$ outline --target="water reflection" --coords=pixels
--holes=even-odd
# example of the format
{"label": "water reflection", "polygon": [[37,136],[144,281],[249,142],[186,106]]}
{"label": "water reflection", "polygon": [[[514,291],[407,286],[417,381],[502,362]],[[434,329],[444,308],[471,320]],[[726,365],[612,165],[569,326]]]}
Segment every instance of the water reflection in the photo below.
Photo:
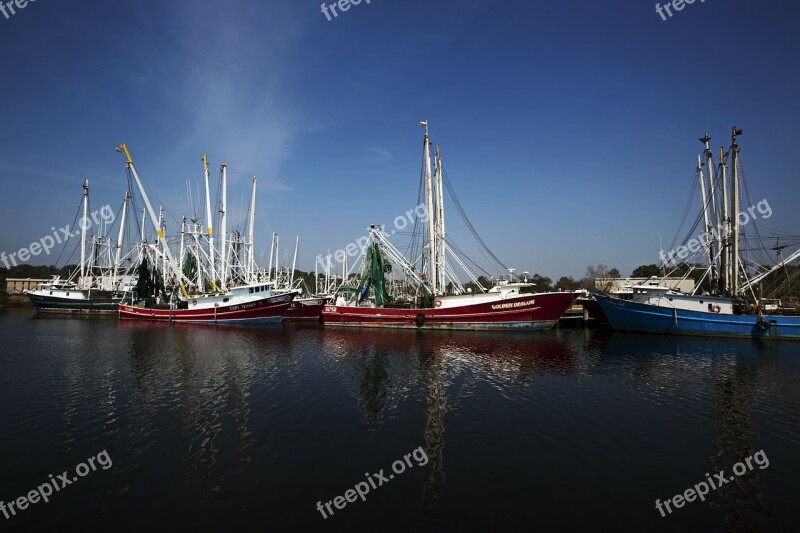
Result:
{"label": "water reflection", "polygon": [[[253,387],[272,387],[279,371],[291,373],[296,364],[293,345],[282,336],[280,328],[263,328],[211,327],[199,325],[130,322],[120,321],[118,328],[128,333],[128,349],[132,378],[141,407],[136,412],[147,413],[149,418],[166,415],[177,422],[180,437],[185,443],[183,458],[188,467],[184,474],[187,490],[194,488],[215,492],[223,487],[225,469],[232,463],[251,463],[250,449],[255,443],[256,435],[250,426]],[[132,446],[127,451],[126,462],[132,467],[138,464],[130,454],[139,454],[154,441],[151,434],[131,435]],[[226,442],[235,441],[235,446],[221,447],[224,435]],[[136,427],[148,427],[144,420],[137,422]],[[224,468],[217,468],[221,459],[225,461]]]}
{"label": "water reflection", "polygon": [[[541,524],[578,529],[576,505],[603,530],[628,517],[643,530],[703,528],[749,530],[792,523],[793,489],[799,482],[792,461],[800,444],[800,413],[797,409],[800,374],[796,344],[628,335],[578,330],[543,332],[539,334],[330,329],[313,324],[265,328],[216,327],[115,321],[26,320],[0,323],[0,331],[22,331],[4,345],[0,386],[4,488],[6,500],[35,482],[29,466],[46,456],[46,471],[67,468],[106,447],[114,461],[113,475],[89,477],[48,507],[48,516],[75,529],[85,516],[74,510],[92,500],[110,518],[104,529],[132,527],[152,518],[165,529],[219,529],[252,523],[268,511],[273,524],[304,531],[319,528],[361,530],[393,513],[388,529],[453,530],[488,529],[488,521],[518,521],[535,506]],[[365,468],[380,468],[420,445],[430,460],[369,497],[326,522],[313,510],[313,502],[341,493],[359,479]],[[659,517],[651,502],[723,470],[763,448],[772,463],[764,472],[757,468],[666,519]]]}
{"label": "water reflection", "polygon": [[609,336],[604,352],[607,357],[632,358],[635,362],[630,374],[630,382],[632,387],[646,387],[658,397],[669,394],[692,398],[691,403],[696,404],[697,397],[707,397],[712,406],[710,422],[713,428],[712,446],[716,453],[710,457],[707,475],[724,471],[726,478],[735,477],[732,481],[713,491],[706,497],[705,504],[714,511],[728,531],[761,531],[771,516],[763,495],[757,466],[740,476],[733,476],[733,466],[756,453],[761,448],[757,446],[758,435],[752,424],[756,401],[757,390],[770,387],[760,375],[765,372],[772,376],[779,357],[793,351],[787,343],[755,343],[739,340],[716,339],[712,342],[690,337],[667,337],[618,334]]}

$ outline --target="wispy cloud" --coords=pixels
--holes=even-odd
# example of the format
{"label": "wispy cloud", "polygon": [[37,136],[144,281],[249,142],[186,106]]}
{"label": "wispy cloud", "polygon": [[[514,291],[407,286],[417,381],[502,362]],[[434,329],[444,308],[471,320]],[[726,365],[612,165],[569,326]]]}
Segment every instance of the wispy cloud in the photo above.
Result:
{"label": "wispy cloud", "polygon": [[[271,4],[249,3],[221,13],[217,4],[198,4],[182,0],[163,5],[161,21],[148,21],[148,31],[160,35],[168,31],[172,46],[164,49],[157,75],[147,76],[148,81],[158,80],[159,87],[149,87],[157,96],[158,103],[169,109],[171,120],[180,117],[181,123],[166,125],[175,135],[170,164],[187,168],[187,158],[199,157],[201,150],[208,152],[211,162],[228,164],[230,182],[245,183],[256,174],[261,190],[280,191],[294,190],[282,177],[282,165],[292,157],[292,145],[301,129],[302,122],[295,114],[291,94],[284,89],[287,72],[291,67],[291,51],[303,33],[290,15],[274,12],[291,9]],[[268,21],[264,24],[251,24],[252,19]],[[140,69],[154,69],[149,65],[140,65]]]}
{"label": "wispy cloud", "polygon": [[359,158],[363,161],[372,162],[384,162],[392,160],[394,157],[386,148],[371,146],[373,147],[366,147],[365,149],[369,154]]}

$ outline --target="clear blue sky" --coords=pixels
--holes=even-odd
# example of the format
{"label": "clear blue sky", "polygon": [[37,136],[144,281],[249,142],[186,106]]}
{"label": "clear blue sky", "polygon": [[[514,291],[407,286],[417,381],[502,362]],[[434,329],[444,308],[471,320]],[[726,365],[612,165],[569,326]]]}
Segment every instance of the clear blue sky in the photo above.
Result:
{"label": "clear blue sky", "polygon": [[[257,237],[261,250],[268,248],[269,232],[278,231],[284,247],[301,235],[301,268],[312,271],[315,254],[351,243],[372,223],[388,223],[416,204],[421,153],[420,119],[430,120],[432,140],[442,145],[447,171],[479,232],[507,265],[551,276],[582,276],[587,264],[606,263],[628,274],[636,265],[658,261],[659,235],[671,243],[690,194],[701,134],[709,132],[714,148],[729,144],[730,126],[744,127],[743,159],[752,197],[769,199],[772,227],[799,234],[797,148],[800,143],[800,44],[797,3],[788,1],[699,0],[662,22],[651,1],[605,1],[374,0],[355,6],[328,22],[317,1],[64,1],[36,0],[7,19],[0,13],[0,227],[0,251],[12,252],[73,220],[84,178],[90,178],[93,206],[121,203],[125,165],[113,147],[127,142],[142,177],[175,218],[189,211],[185,181],[201,179],[201,154],[208,153],[214,172],[223,161],[229,164],[231,212],[243,212],[251,175],[262,183]],[[451,216],[453,237],[470,249],[455,217]],[[55,257],[39,256],[31,263],[48,265]]]}

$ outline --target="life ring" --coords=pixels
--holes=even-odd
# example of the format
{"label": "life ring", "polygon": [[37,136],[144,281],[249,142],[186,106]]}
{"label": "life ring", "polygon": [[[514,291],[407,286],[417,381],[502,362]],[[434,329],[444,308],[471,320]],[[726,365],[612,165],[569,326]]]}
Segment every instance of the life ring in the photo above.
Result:
{"label": "life ring", "polygon": [[437,300],[439,299],[435,300],[435,307],[441,307],[442,303],[441,300]]}
{"label": "life ring", "polygon": [[721,309],[721,306],[717,304],[712,304],[714,305],[710,305],[712,313],[720,313]]}
{"label": "life ring", "polygon": [[425,315],[421,312],[416,315],[415,323],[418,328],[424,327],[423,326],[425,322]]}

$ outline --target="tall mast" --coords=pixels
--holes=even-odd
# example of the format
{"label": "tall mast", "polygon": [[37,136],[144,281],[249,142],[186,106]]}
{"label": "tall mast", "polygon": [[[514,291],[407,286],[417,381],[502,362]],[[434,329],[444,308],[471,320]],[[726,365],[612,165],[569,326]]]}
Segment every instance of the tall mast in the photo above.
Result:
{"label": "tall mast", "polygon": [[141,243],[145,243],[145,236],[146,214],[146,208],[143,208],[142,211],[141,233]]}
{"label": "tall mast", "polygon": [[732,281],[732,293],[736,296],[739,292],[740,248],[739,237],[740,233],[739,220],[740,205],[739,158],[740,148],[737,143],[737,136],[742,135],[744,130],[738,129],[734,126],[732,129],[732,146],[731,146],[733,173],[732,184],[732,199],[733,211],[731,214],[733,224],[732,247],[732,266],[733,270]]}
{"label": "tall mast", "polygon": [[720,286],[720,291],[726,293],[729,291],[731,280],[731,258],[730,254],[731,250],[729,241],[731,228],[731,222],[728,196],[726,154],[723,147],[720,147],[720,159],[722,210],[722,223],[720,228],[721,264],[721,269],[722,280]]}
{"label": "tall mast", "polygon": [[296,243],[292,265],[292,270],[290,275],[289,286],[293,288],[293,283],[295,271],[300,238],[297,235],[296,239]]}
{"label": "tall mast", "polygon": [[328,252],[326,264],[325,283],[325,293],[328,294],[330,293],[330,279],[331,263],[331,259],[330,248]]}
{"label": "tall mast", "polygon": [[435,165],[436,211],[435,215],[436,233],[436,249],[437,263],[436,267],[438,276],[437,283],[440,292],[444,294],[446,285],[445,274],[445,232],[444,213],[443,190],[443,172],[440,149],[437,144],[435,156]]}
{"label": "tall mast", "polygon": [[703,169],[703,164],[699,155],[698,160],[697,173],[701,195],[701,211],[704,222],[704,232],[709,239],[705,249],[709,267],[711,269],[712,289],[714,289],[714,261],[715,257],[713,244],[710,239],[711,235],[711,228],[708,201],[706,191],[705,181]]}
{"label": "tall mast", "polygon": [[[269,259],[267,273],[267,279],[272,281],[272,270],[273,260],[275,252],[276,234],[277,233],[273,232],[271,238],[270,254]],[[276,283],[275,287],[277,288],[277,279]],[[275,277],[277,278],[277,272]]]}
{"label": "tall mast", "polygon": [[719,226],[719,212],[717,202],[717,194],[714,181],[714,170],[713,158],[709,143],[711,139],[706,133],[699,141],[704,142],[705,148],[704,152],[705,156],[705,160],[708,176],[708,188],[711,207],[711,220],[714,225]]}
{"label": "tall mast", "polygon": [[[125,228],[128,202],[130,197],[126,190],[123,202],[120,227],[117,240],[114,264],[114,269],[115,279],[118,274],[119,267],[121,259],[121,253]],[[116,278],[115,283],[116,285]]]}
{"label": "tall mast", "polygon": [[[156,217],[142,184],[135,169],[133,162],[125,144],[123,144],[116,150],[125,155],[126,159],[126,167],[130,170],[141,195],[145,203],[146,209],[150,217],[151,222],[157,230],[158,237],[162,239],[165,237],[162,229],[156,224]],[[164,246],[164,250],[170,266],[174,271],[177,277],[181,291],[184,296],[188,296],[187,292],[182,280],[182,274],[176,266],[173,258],[168,246]]]}
{"label": "tall mast", "polygon": [[420,125],[425,128],[424,143],[424,173],[425,187],[426,205],[428,217],[427,225],[428,235],[427,241],[430,272],[429,272],[432,294],[437,294],[437,274],[435,252],[435,217],[430,158],[430,142],[428,134],[428,121],[421,121]]}
{"label": "tall mast", "polygon": [[210,175],[208,165],[207,155],[203,154],[202,160],[204,169],[204,173],[206,213],[206,217],[207,233],[209,241],[209,258],[211,273],[210,273],[212,292],[216,292],[216,284],[215,257],[213,231],[213,220],[211,216],[211,203],[209,181]]}
{"label": "tall mast", "polygon": [[[711,216],[708,215],[708,206],[704,199],[704,210],[708,243],[708,250],[710,273],[710,282],[712,294],[716,294],[719,288],[718,283],[719,271],[717,267],[716,242],[719,237],[718,231],[714,231],[714,228],[719,228],[720,224],[716,200],[717,194],[714,185],[714,170],[713,159],[709,144],[710,138],[707,133],[699,141],[704,144],[705,166],[708,172],[708,192],[711,205]],[[702,169],[703,164],[698,157],[698,167]]]}
{"label": "tall mast", "polygon": [[180,242],[179,256],[178,260],[182,267],[184,261],[185,253],[185,245],[186,223],[186,217],[184,214],[182,217],[181,227]]}
{"label": "tall mast", "polygon": [[252,188],[249,212],[248,231],[247,256],[247,264],[246,269],[247,283],[252,283],[253,269],[255,260],[254,259],[254,222],[257,182],[257,177],[253,176]]}
{"label": "tall mast", "polygon": [[[275,288],[279,287],[278,286],[279,270],[279,235],[275,234]],[[270,265],[271,270],[272,265]],[[269,280],[269,275],[268,278]]]}
{"label": "tall mast", "polygon": [[227,234],[226,220],[227,202],[227,164],[222,164],[220,168],[221,172],[221,206],[219,211],[221,218],[220,222],[221,226],[220,230],[221,234],[220,245],[220,279],[223,291],[227,289],[227,252],[226,248]]}
{"label": "tall mast", "polygon": [[85,179],[83,186],[83,216],[81,220],[81,253],[80,274],[81,278],[80,282],[83,287],[86,272],[85,270],[86,254],[86,232],[89,219],[87,218],[88,214],[88,206],[89,184],[88,179]]}
{"label": "tall mast", "polygon": [[[160,206],[159,217],[159,221],[158,225],[161,230],[160,236],[165,234],[165,220],[163,214],[164,210],[163,206]],[[165,238],[159,236],[157,239],[157,244],[162,244],[162,249],[167,247],[167,243]],[[166,273],[167,269],[167,263],[166,256],[164,254],[162,262],[162,272]]]}
{"label": "tall mast", "polygon": [[339,286],[343,286],[346,276],[348,268],[348,266],[347,255],[345,254],[343,263],[342,264],[343,269],[342,272],[342,280]]}

